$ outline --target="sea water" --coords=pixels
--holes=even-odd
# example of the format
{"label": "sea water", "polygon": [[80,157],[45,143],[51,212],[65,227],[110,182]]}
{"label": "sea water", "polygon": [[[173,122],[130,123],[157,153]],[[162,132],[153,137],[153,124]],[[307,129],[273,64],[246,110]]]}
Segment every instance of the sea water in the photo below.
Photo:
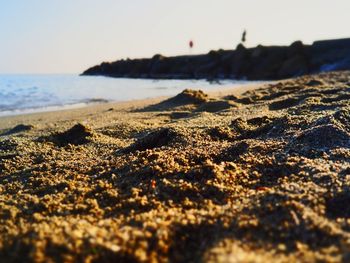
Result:
{"label": "sea water", "polygon": [[112,78],[97,76],[82,76],[70,74],[54,75],[0,75],[0,116],[30,113],[34,112],[58,110],[68,108],[73,108],[82,107],[92,103],[100,103],[110,101],[126,101],[164,96],[173,96],[185,89],[201,89],[205,91],[219,90],[224,88],[243,85],[249,83],[246,81],[241,81],[225,80],[217,82],[209,82],[205,80],[162,80],[140,79]]}

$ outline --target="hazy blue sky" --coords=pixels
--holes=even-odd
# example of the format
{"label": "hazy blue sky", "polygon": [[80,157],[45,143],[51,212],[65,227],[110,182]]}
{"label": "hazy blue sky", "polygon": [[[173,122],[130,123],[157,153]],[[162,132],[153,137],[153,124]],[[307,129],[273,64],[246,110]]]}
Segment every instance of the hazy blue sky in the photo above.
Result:
{"label": "hazy blue sky", "polygon": [[79,73],[88,67],[104,61],[111,61],[122,58],[149,57],[158,52],[167,56],[188,53],[188,41],[193,38],[195,46],[193,52],[200,53],[219,48],[232,49],[239,43],[243,28],[247,29],[247,46],[253,46],[260,44],[288,44],[295,40],[299,39],[306,43],[319,39],[350,37],[350,0],[204,0],[52,0],[0,0],[0,73]]}

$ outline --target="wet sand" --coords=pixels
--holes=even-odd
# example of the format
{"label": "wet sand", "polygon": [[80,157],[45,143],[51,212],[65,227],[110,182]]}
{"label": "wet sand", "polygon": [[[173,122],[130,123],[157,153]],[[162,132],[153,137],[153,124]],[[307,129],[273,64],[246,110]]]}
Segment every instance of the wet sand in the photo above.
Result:
{"label": "wet sand", "polygon": [[33,261],[38,262],[235,262],[346,262],[350,260],[350,190],[350,71],[309,76],[213,94],[187,90],[174,97],[124,103],[99,105],[75,110],[0,118],[0,259],[7,262]]}

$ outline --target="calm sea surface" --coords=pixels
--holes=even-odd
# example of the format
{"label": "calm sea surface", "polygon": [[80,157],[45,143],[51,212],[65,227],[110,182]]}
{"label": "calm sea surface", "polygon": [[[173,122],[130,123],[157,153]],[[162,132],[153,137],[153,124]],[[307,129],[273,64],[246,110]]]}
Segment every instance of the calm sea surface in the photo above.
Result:
{"label": "calm sea surface", "polygon": [[247,84],[251,82],[243,81],[232,81],[228,80],[218,82],[210,83],[204,80],[166,80],[124,79],[90,76],[66,75],[0,75],[0,116],[11,115],[44,111],[49,111],[67,108],[74,108],[86,106],[88,104],[106,101],[130,101],[128,100],[151,98],[161,96],[171,96],[176,94],[187,88],[196,89],[201,89],[205,91],[219,90],[237,85]]}

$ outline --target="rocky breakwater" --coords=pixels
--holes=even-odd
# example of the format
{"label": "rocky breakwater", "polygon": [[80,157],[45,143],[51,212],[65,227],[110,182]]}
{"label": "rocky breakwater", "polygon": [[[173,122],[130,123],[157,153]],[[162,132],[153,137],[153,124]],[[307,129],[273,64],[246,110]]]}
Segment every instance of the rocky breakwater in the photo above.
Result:
{"label": "rocky breakwater", "polygon": [[167,57],[158,54],[149,59],[134,59],[120,60],[113,62],[104,62],[101,64],[90,68],[83,72],[82,75],[99,75],[113,77],[142,78],[167,79],[220,79],[224,78],[256,80],[271,80],[288,78],[311,73],[334,70],[343,70],[350,69],[350,39],[344,39],[317,41],[310,45],[305,45],[301,41],[297,41],[288,46],[264,46],[260,45],[254,48],[246,48],[240,43],[235,50],[225,50],[211,51],[207,54],[186,56]]}

